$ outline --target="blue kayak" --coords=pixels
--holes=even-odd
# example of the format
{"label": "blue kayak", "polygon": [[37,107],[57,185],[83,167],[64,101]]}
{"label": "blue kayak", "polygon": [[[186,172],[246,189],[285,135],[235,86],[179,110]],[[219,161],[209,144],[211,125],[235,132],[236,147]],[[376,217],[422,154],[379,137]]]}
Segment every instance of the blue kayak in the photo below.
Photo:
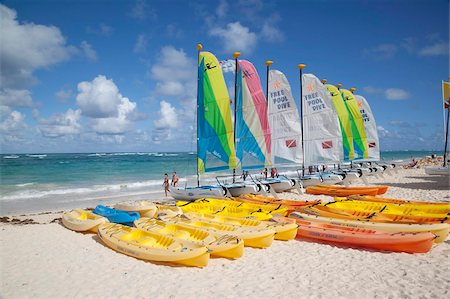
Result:
{"label": "blue kayak", "polygon": [[98,215],[102,216],[108,219],[110,222],[115,223],[123,224],[131,226],[133,225],[134,220],[138,220],[140,218],[140,214],[137,212],[128,212],[111,208],[101,205],[97,205],[93,212]]}

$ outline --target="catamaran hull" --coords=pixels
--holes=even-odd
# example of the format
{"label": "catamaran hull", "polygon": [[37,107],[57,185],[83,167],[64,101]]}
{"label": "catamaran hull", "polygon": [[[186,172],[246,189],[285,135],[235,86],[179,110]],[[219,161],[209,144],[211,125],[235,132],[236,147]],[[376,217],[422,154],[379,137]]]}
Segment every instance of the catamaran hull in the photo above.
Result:
{"label": "catamaran hull", "polygon": [[282,192],[290,190],[294,187],[296,183],[295,180],[287,179],[274,178],[274,179],[261,180],[260,182],[263,184],[267,184],[276,192]]}
{"label": "catamaran hull", "polygon": [[177,200],[193,201],[200,198],[223,198],[227,197],[228,193],[226,189],[220,186],[216,187],[212,186],[209,188],[205,187],[193,188],[170,188],[170,192],[173,198]]}
{"label": "catamaran hull", "polygon": [[300,180],[303,187],[310,186],[319,185],[317,184],[322,184],[323,182],[320,176],[304,176],[306,177],[302,177]]}
{"label": "catamaran hull", "polygon": [[246,194],[266,194],[269,190],[270,187],[267,186],[262,184],[231,184],[233,185],[229,185],[225,186],[225,187],[233,197],[235,197]]}

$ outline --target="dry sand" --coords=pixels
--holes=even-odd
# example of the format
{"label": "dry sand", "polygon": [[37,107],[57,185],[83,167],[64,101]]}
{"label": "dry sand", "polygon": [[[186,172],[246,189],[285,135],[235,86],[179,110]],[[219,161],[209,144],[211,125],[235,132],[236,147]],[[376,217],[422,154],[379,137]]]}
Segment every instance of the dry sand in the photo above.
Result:
{"label": "dry sand", "polygon": [[[204,269],[159,265],[135,259],[113,251],[102,244],[96,235],[77,233],[64,228],[60,223],[61,212],[50,212],[2,218],[0,226],[0,298],[7,298],[450,298],[450,239],[435,245],[428,254],[388,253],[339,247],[303,241],[276,242],[269,248],[263,250],[246,248],[243,257],[237,260],[211,259],[208,266]],[[419,200],[450,201],[449,182],[448,178],[426,176],[421,169],[406,169],[393,176],[369,179],[370,184],[386,184],[391,186],[385,197]],[[329,199],[329,197],[283,193],[279,197],[309,199],[314,198]]]}

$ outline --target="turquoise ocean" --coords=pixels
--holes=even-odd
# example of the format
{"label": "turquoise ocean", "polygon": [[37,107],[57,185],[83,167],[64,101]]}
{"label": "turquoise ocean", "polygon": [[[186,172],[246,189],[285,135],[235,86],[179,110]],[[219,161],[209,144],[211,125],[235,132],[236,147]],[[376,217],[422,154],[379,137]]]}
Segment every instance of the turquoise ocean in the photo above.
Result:
{"label": "turquoise ocean", "polygon": [[[164,173],[168,173],[170,178],[175,170],[181,179],[181,185],[187,184],[192,186],[196,184],[196,154],[192,152],[153,152],[151,153],[104,153],[38,154],[6,154],[0,155],[0,214],[7,214],[15,211],[28,210],[24,207],[36,208],[42,205],[42,209],[61,207],[79,204],[89,201],[94,202],[98,199],[106,200],[115,198],[128,199],[144,198],[150,194],[159,194],[163,191],[162,182]],[[393,151],[380,153],[384,161],[399,160],[408,160],[433,154],[443,155],[441,152],[417,151]],[[206,176],[204,183],[210,183],[214,181],[214,175]]]}

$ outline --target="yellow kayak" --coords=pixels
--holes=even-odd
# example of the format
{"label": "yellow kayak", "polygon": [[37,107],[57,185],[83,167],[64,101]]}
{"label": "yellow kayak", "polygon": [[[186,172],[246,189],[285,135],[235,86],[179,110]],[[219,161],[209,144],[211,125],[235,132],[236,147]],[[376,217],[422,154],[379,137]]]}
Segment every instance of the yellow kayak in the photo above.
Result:
{"label": "yellow kayak", "polygon": [[[157,211],[155,215],[154,216],[155,218],[164,219],[171,218],[177,216],[184,214],[183,213],[182,209],[174,205],[166,205],[156,204],[157,208]],[[146,217],[148,216],[143,216]]]}
{"label": "yellow kayak", "polygon": [[356,200],[349,200],[345,201],[340,201],[322,204],[322,205],[334,208],[341,209],[358,211],[371,212],[382,212],[386,214],[410,215],[417,216],[440,217],[446,217],[450,213],[450,208],[444,206],[438,205],[398,204],[382,202],[368,202]]}
{"label": "yellow kayak", "polygon": [[288,213],[288,209],[284,205],[280,203],[274,204],[263,204],[243,202],[233,199],[235,198],[227,199],[222,199],[207,198],[203,199],[197,200],[197,202],[205,202],[220,205],[225,205],[231,207],[239,208],[252,209],[258,211],[263,211],[275,215],[286,216]]}
{"label": "yellow kayak", "polygon": [[245,208],[238,208],[230,206],[214,204],[215,203],[199,202],[190,202],[178,201],[177,204],[183,211],[184,213],[189,212],[199,212],[203,214],[215,214],[226,215],[241,218],[249,218],[261,220],[268,220],[272,218],[272,215],[268,212]]}
{"label": "yellow kayak", "polygon": [[156,213],[158,208],[157,207],[154,202],[149,201],[145,200],[143,201],[127,202],[121,203],[114,205],[115,209],[124,211],[129,212],[139,212],[140,216],[143,217],[147,217],[151,218],[155,216]]}
{"label": "yellow kayak", "polygon": [[206,220],[190,219],[184,216],[180,216],[168,220],[168,222],[177,224],[184,225],[204,231],[216,236],[233,235],[244,240],[244,245],[251,247],[262,248],[271,247],[276,232],[272,229],[259,227],[240,227]]}
{"label": "yellow kayak", "polygon": [[244,243],[242,239],[232,235],[216,236],[204,231],[181,224],[164,222],[159,220],[147,218],[144,217],[134,221],[134,225],[138,228],[147,231],[152,231],[175,238],[194,243],[206,247],[211,250],[210,254],[213,256],[222,257],[233,259],[239,258],[243,255],[244,247]]}
{"label": "yellow kayak", "polygon": [[116,251],[136,258],[155,262],[172,263],[186,266],[203,267],[207,266],[210,256],[208,248],[204,246],[198,245],[191,242],[184,242],[177,239],[154,232],[137,229],[118,224],[107,223],[101,225],[98,229],[98,236],[106,245]]}
{"label": "yellow kayak", "polygon": [[376,222],[341,219],[320,216],[297,212],[293,212],[288,216],[292,218],[296,218],[307,221],[314,222],[333,224],[342,225],[352,227],[367,228],[373,230],[378,230],[388,232],[404,232],[408,233],[419,232],[430,232],[434,233],[437,237],[435,240],[436,243],[443,242],[449,234],[450,226],[448,223],[431,224],[412,224],[390,223],[380,223]]}
{"label": "yellow kayak", "polygon": [[284,241],[291,240],[295,238],[297,233],[297,224],[293,223],[279,223],[271,221],[263,221],[250,219],[246,219],[223,215],[218,215],[204,214],[193,212],[189,212],[184,215],[191,219],[207,220],[220,223],[245,227],[256,227],[269,228],[275,230],[275,239]]}
{"label": "yellow kayak", "polygon": [[99,215],[93,213],[93,212],[80,209],[74,209],[74,210],[63,213],[62,220],[63,225],[68,229],[80,232],[84,232],[88,231],[96,233],[99,225],[105,223],[109,223],[108,219]]}

